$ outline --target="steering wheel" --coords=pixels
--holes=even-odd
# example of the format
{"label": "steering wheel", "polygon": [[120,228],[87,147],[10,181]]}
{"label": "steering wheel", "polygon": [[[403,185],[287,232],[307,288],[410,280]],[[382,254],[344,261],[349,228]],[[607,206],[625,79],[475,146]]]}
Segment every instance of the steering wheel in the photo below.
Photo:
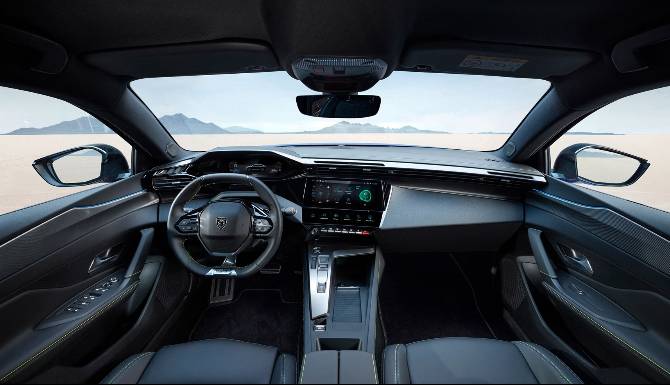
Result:
{"label": "steering wheel", "polygon": [[[255,177],[241,174],[221,173],[202,176],[189,183],[177,196],[171,206],[167,221],[167,237],[169,245],[186,268],[197,275],[211,277],[242,278],[258,273],[272,259],[279,247],[283,230],[283,217],[277,198],[268,186]],[[214,198],[201,208],[187,212],[184,205],[196,196],[204,186],[218,183],[228,183],[249,185],[257,193],[259,199],[268,207],[262,207],[248,200],[249,192],[240,193],[238,198],[228,193],[224,198]],[[208,267],[196,261],[185,248],[186,239],[198,239],[206,252],[212,257],[225,259],[221,267]],[[257,239],[267,240],[267,247],[254,262],[244,267],[237,267],[237,256],[245,250]]]}

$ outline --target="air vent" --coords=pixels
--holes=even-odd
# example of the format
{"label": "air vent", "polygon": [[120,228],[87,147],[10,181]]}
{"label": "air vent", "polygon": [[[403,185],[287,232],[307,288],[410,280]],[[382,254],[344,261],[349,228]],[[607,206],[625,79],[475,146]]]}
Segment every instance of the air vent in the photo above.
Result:
{"label": "air vent", "polygon": [[175,167],[159,170],[155,172],[152,178],[152,184],[154,189],[158,191],[165,190],[181,190],[196,178],[186,172],[187,166],[178,166],[180,167]]}
{"label": "air vent", "polygon": [[382,167],[386,166],[382,163],[376,162],[359,162],[353,163],[349,162],[331,161],[327,161],[315,160],[314,163],[317,164],[324,164],[336,166],[367,166]]}
{"label": "air vent", "polygon": [[307,169],[308,173],[315,176],[330,176],[346,178],[366,178],[403,177],[435,180],[446,180],[477,183],[524,187],[531,186],[539,183],[530,176],[519,174],[489,171],[484,174],[453,171],[445,171],[418,169],[408,169],[368,165],[348,164],[318,164]]}
{"label": "air vent", "polygon": [[518,174],[494,171],[487,171],[488,174],[502,177],[519,178],[529,180],[533,180],[533,177],[528,175]]}

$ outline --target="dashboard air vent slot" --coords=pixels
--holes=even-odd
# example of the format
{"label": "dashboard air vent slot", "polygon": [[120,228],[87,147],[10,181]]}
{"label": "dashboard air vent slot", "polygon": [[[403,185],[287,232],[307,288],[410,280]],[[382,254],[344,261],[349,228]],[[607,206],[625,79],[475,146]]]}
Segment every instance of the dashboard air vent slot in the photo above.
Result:
{"label": "dashboard air vent slot", "polygon": [[514,187],[529,187],[538,184],[532,177],[521,174],[488,171],[486,174],[449,171],[410,169],[372,166],[353,164],[347,164],[326,163],[314,165],[307,170],[308,174],[321,177],[356,178],[387,178],[391,177],[402,178],[417,178],[422,179],[456,181],[485,184],[503,185]]}
{"label": "dashboard air vent slot", "polygon": [[154,173],[152,179],[152,185],[154,189],[158,191],[165,190],[181,190],[196,178],[186,172],[188,166],[178,166],[159,170]]}
{"label": "dashboard air vent slot", "polygon": [[381,167],[386,166],[382,163],[372,162],[355,162],[357,163],[347,162],[329,161],[315,160],[314,163],[317,164],[326,164],[336,166],[354,166],[361,167],[366,166]]}
{"label": "dashboard air vent slot", "polygon": [[492,175],[504,177],[518,178],[530,180],[533,180],[533,177],[528,175],[507,173],[495,171],[488,171],[487,174]]}

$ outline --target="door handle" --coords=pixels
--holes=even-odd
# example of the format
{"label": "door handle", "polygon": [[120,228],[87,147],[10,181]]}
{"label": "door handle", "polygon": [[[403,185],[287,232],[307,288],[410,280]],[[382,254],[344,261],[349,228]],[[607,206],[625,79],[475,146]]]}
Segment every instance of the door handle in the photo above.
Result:
{"label": "door handle", "polygon": [[564,262],[570,267],[574,269],[584,273],[588,275],[593,275],[594,271],[589,259],[583,254],[572,248],[559,244],[558,243],[558,248]]}
{"label": "door handle", "polygon": [[90,265],[88,270],[89,274],[94,272],[100,269],[100,267],[117,260],[121,254],[123,250],[123,245],[121,244],[109,248],[95,256]]}

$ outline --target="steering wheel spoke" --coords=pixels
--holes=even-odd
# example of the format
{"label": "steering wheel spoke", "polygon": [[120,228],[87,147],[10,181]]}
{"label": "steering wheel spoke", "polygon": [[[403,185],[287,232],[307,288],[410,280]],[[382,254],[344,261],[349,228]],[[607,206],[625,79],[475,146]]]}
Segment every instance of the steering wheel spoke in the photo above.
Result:
{"label": "steering wheel spoke", "polygon": [[190,213],[189,214],[182,216],[177,222],[175,226],[180,235],[190,237],[197,237],[199,230],[200,226],[198,214]]}
{"label": "steering wheel spoke", "polygon": [[267,239],[270,235],[274,227],[272,220],[269,214],[270,210],[267,206],[255,202],[251,203],[252,219],[252,233],[255,239]]}
{"label": "steering wheel spoke", "polygon": [[265,239],[269,237],[272,232],[273,228],[272,221],[268,218],[254,217],[253,222],[252,232],[255,238],[261,239]]}

